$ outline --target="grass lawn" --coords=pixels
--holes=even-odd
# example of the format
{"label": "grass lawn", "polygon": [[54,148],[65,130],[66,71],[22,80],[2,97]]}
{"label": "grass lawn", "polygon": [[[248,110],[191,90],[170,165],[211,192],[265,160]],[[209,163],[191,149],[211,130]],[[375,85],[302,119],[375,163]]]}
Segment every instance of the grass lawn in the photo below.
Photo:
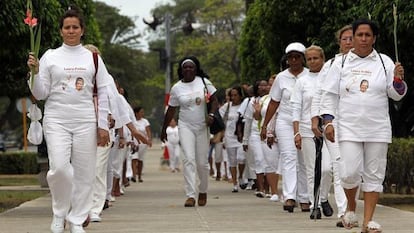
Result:
{"label": "grass lawn", "polygon": [[0,190],[0,213],[12,208],[16,207],[25,202],[28,201],[32,200],[45,195],[49,192],[47,191],[31,191],[27,190],[23,191],[10,191]]}
{"label": "grass lawn", "polygon": [[[16,207],[23,203],[37,198],[46,195],[49,191],[29,190],[20,191],[10,190],[0,190],[0,213],[12,208]],[[28,174],[26,175],[0,175],[0,186],[22,186],[39,185],[38,176],[35,174]]]}
{"label": "grass lawn", "polygon": [[38,179],[38,175],[36,174],[28,174],[26,175],[0,175],[0,186],[14,186],[33,185],[40,185]]}

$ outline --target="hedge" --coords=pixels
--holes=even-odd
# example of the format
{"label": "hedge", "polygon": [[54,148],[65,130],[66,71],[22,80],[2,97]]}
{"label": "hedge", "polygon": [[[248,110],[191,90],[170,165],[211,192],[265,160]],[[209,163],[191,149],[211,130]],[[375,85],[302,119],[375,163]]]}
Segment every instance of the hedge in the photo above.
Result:
{"label": "hedge", "polygon": [[0,153],[0,174],[35,174],[39,173],[39,166],[37,162],[37,157],[38,153],[30,152],[17,151],[15,152],[10,152]]}
{"label": "hedge", "polygon": [[384,192],[391,192],[395,190],[396,193],[405,194],[410,194],[413,192],[414,178],[414,138],[394,138],[392,144],[389,145],[388,152],[388,159],[387,164],[386,177],[384,183]]}

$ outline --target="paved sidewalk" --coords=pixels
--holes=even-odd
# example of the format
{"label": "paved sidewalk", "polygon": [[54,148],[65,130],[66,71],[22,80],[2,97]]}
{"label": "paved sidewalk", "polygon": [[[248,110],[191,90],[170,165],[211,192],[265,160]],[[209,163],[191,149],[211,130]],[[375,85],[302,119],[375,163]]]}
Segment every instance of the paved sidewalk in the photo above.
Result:
{"label": "paved sidewalk", "polygon": [[[232,232],[287,232],[302,233],[308,232],[341,233],[361,232],[359,228],[348,230],[335,227],[336,217],[323,218],[317,221],[309,220],[309,213],[302,213],[296,208],[294,213],[288,213],[282,210],[282,203],[273,203],[265,198],[261,199],[254,196],[252,191],[241,190],[237,193],[231,193],[232,184],[211,179],[209,189],[207,206],[203,207],[187,208],[183,207],[185,199],[182,173],[170,173],[167,169],[160,167],[160,157],[162,152],[158,143],[153,148],[148,150],[145,163],[143,183],[133,183],[128,187],[125,195],[118,198],[111,207],[103,212],[101,223],[92,223],[86,228],[87,232],[111,233],[116,232],[124,233],[131,232],[213,232],[217,233]],[[16,208],[0,214],[0,233],[41,233],[50,232],[49,228],[52,216],[50,194],[23,204]],[[376,212],[375,220],[381,223],[386,233],[414,233],[414,213],[378,205]],[[358,202],[357,216],[362,223],[362,202]]]}

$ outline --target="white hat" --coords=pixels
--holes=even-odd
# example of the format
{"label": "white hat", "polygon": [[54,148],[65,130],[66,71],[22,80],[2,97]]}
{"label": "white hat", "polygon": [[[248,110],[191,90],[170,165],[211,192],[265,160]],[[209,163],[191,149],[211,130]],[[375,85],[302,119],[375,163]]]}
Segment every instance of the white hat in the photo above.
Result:
{"label": "white hat", "polygon": [[294,43],[291,43],[286,47],[285,52],[287,54],[290,52],[294,51],[304,54],[306,49],[304,45],[302,43],[296,42],[292,42]]}

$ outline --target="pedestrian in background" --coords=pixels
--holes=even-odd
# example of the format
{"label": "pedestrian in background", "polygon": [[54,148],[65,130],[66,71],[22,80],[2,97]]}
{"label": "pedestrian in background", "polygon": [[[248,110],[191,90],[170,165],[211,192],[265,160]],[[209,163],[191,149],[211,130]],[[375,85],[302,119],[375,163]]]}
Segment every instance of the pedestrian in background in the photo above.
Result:
{"label": "pedestrian in background", "polygon": [[[166,114],[165,115],[161,136],[161,140],[164,142],[168,140],[166,130],[178,107],[179,109],[179,136],[183,153],[183,170],[185,185],[185,190],[187,198],[184,204],[185,207],[194,207],[196,196],[198,192],[198,206],[205,206],[207,202],[207,195],[209,171],[208,157],[209,139],[209,131],[207,127],[214,122],[214,113],[217,109],[218,104],[215,95],[216,89],[206,77],[205,73],[201,69],[199,60],[193,56],[188,56],[180,60],[177,72],[180,80],[171,88],[170,97]],[[211,103],[211,107],[207,113],[207,103]],[[197,188],[197,179],[198,177],[199,183]]]}

